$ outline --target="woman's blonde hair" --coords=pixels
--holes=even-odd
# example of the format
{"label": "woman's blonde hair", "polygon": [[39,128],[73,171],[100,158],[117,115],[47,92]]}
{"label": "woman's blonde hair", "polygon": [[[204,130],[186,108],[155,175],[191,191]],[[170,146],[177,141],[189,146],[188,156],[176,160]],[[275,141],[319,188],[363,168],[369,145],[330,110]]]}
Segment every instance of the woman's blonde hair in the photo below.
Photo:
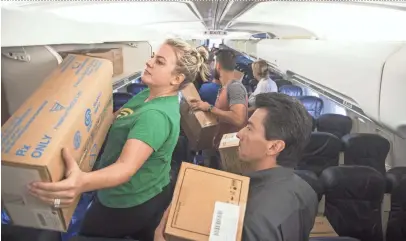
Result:
{"label": "woman's blonde hair", "polygon": [[262,60],[257,60],[259,61],[256,61],[252,64],[254,73],[255,74],[262,79],[263,78],[268,78],[269,76],[269,67],[266,61]]}
{"label": "woman's blonde hair", "polygon": [[199,74],[203,80],[207,80],[210,72],[206,62],[208,58],[208,53],[200,49],[198,50],[189,45],[187,42],[177,39],[168,39],[163,43],[172,47],[176,54],[177,59],[177,63],[174,72],[177,74],[184,74],[185,78],[184,82],[180,86],[180,88],[184,87],[186,84],[194,81]]}

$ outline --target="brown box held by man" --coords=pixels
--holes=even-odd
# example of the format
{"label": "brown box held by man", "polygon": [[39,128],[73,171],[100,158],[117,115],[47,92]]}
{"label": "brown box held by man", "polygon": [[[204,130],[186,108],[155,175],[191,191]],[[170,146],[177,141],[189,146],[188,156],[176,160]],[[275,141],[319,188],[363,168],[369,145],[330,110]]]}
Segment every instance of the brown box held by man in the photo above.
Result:
{"label": "brown box held by man", "polygon": [[230,133],[228,134],[224,134],[220,142],[219,149],[220,156],[222,165],[222,169],[228,172],[234,173],[237,174],[241,174],[247,171],[249,169],[248,168],[247,164],[240,160],[238,151],[239,145],[239,138],[237,137],[237,133]]}
{"label": "brown box held by man", "polygon": [[186,240],[201,241],[216,240],[221,241],[228,240],[237,241],[241,241],[243,223],[244,219],[249,187],[249,178],[217,170],[191,164],[183,162],[178,177],[166,226],[165,231],[169,241],[175,241]]}
{"label": "brown box held by man", "polygon": [[311,229],[310,237],[335,237],[339,236],[337,234],[331,225],[328,220],[325,216],[317,216],[312,230]]}
{"label": "brown box held by man", "polygon": [[107,60],[88,57],[81,55],[68,55],[61,64],[23,104],[2,127],[2,201],[14,225],[61,231],[66,231],[76,205],[69,208],[56,210],[27,193],[27,185],[34,181],[56,182],[64,178],[65,166],[61,154],[62,147],[67,147],[83,169],[89,171],[94,162],[94,156],[98,154],[102,142],[112,121],[112,89],[111,80],[113,71],[111,62]]}
{"label": "brown box held by man", "polygon": [[201,111],[197,111],[193,112],[190,108],[190,104],[192,99],[200,100],[199,94],[194,85],[191,83],[181,90],[182,97],[180,105],[181,121],[181,126],[187,137],[189,142],[190,148],[193,150],[204,150],[213,148],[213,139],[217,132],[218,124],[216,117],[211,113]]}

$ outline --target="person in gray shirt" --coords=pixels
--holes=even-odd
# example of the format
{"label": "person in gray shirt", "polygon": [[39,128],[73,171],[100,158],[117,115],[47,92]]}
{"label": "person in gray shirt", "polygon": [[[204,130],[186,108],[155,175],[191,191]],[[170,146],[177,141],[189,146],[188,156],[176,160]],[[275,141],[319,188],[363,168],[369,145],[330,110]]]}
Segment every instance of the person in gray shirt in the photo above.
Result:
{"label": "person in gray shirt", "polygon": [[305,146],[309,141],[312,128],[312,120],[304,107],[299,101],[292,97],[278,93],[263,93],[256,96],[255,105],[257,109],[250,118],[246,127],[239,131],[237,136],[240,140],[239,151],[240,159],[247,163],[252,172],[246,174],[251,178],[243,231],[243,241],[302,241],[309,240],[309,235],[317,215],[318,201],[315,191],[302,179],[294,174],[293,169],[296,165]]}

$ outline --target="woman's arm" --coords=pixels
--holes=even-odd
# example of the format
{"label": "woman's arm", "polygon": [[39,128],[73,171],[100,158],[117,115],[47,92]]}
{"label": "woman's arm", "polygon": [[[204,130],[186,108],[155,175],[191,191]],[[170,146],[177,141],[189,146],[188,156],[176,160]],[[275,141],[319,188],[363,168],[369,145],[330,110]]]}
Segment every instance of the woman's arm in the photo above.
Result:
{"label": "woman's arm", "polygon": [[63,158],[66,164],[65,179],[58,182],[40,182],[32,183],[29,187],[31,194],[52,205],[55,199],[60,199],[60,207],[70,206],[75,200],[77,196],[84,192],[113,187],[117,186],[126,182],[135,174],[151,155],[155,151],[161,147],[168,137],[171,130],[170,122],[166,116],[158,111],[152,110],[140,115],[127,135],[127,140],[122,150],[117,150],[121,153],[115,163],[102,169],[92,172],[86,173],[81,171],[76,161],[65,148],[63,152]]}
{"label": "woman's arm", "polygon": [[99,170],[92,172],[86,173],[83,178],[81,185],[82,185],[82,192],[86,192],[96,190],[113,187],[117,186],[129,181],[130,179],[139,169],[145,162],[153,152],[153,148],[152,148],[147,144],[139,140],[134,139],[127,140],[120,156],[117,161],[113,164],[109,166]]}

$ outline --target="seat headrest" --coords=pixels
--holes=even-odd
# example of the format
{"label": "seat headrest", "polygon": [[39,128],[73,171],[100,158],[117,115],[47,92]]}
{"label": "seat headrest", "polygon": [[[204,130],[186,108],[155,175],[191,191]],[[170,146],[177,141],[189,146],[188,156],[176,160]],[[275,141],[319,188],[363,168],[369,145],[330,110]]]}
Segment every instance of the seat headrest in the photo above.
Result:
{"label": "seat headrest", "polygon": [[396,167],[389,170],[386,174],[386,178],[388,182],[388,191],[391,191],[398,186],[400,182],[404,179],[406,179],[406,166],[402,166],[404,167]]}
{"label": "seat headrest", "polygon": [[330,167],[324,170],[321,175],[320,180],[323,186],[325,193],[334,198],[355,199],[381,202],[385,191],[386,185],[384,176],[373,168],[366,166],[336,166],[334,167]]}
{"label": "seat headrest", "polygon": [[324,147],[328,146],[328,149],[332,149],[337,150],[338,153],[341,149],[342,143],[340,139],[334,135],[330,133],[326,132],[312,132],[311,135],[310,140],[307,146],[306,145],[306,150],[313,150],[326,149],[322,147]]}
{"label": "seat headrest", "polygon": [[298,86],[292,85],[284,85],[279,88],[279,92],[290,96],[302,96],[303,92],[302,88]]}
{"label": "seat headrest", "polygon": [[356,165],[365,165],[374,167],[383,174],[386,172],[385,165],[385,161],[390,149],[390,142],[385,138],[377,134],[367,133],[351,133],[353,134],[348,134],[342,137],[344,145],[345,164]]}
{"label": "seat headrest", "polygon": [[300,96],[302,97],[298,97],[301,102],[305,107],[306,109],[313,117],[318,118],[320,115],[323,108],[323,100],[317,97],[313,96]]}
{"label": "seat headrest", "polygon": [[318,131],[328,132],[333,134],[337,136],[338,138],[342,138],[344,135],[349,134],[352,128],[352,121],[350,117],[338,114],[326,114],[319,116],[319,117],[317,121],[317,127]]}
{"label": "seat headrest", "polygon": [[364,145],[362,146],[369,145],[372,149],[372,145],[377,146],[384,145],[389,151],[390,145],[389,141],[385,138],[377,134],[369,133],[351,133],[344,136],[343,135],[342,141],[345,143],[346,147],[353,147],[356,145]]}

